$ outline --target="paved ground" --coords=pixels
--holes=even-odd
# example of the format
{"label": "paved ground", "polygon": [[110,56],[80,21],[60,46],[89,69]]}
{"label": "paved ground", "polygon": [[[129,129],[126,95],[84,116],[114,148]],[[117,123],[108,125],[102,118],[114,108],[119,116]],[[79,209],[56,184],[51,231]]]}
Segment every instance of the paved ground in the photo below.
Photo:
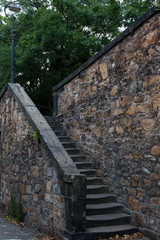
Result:
{"label": "paved ground", "polygon": [[[5,220],[0,215],[0,240],[38,240],[43,239],[40,237],[39,233],[37,236],[37,232],[33,232],[33,230],[23,227],[17,226],[16,224],[10,223]],[[145,238],[137,239],[135,240],[148,240],[150,239],[143,237]],[[47,237],[48,238],[42,238],[45,239],[52,239]]]}
{"label": "paved ground", "polygon": [[35,238],[35,234],[28,229],[22,228],[14,224],[12,224],[6,221],[2,218],[0,218],[0,240],[37,240],[39,239]]}

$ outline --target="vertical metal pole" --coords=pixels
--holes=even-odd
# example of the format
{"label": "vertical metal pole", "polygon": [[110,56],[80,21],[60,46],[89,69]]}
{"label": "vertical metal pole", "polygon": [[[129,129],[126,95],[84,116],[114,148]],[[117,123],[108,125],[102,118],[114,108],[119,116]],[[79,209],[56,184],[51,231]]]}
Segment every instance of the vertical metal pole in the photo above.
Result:
{"label": "vertical metal pole", "polygon": [[14,83],[15,73],[15,65],[14,61],[15,55],[15,30],[14,21],[12,21],[12,50],[11,65],[11,83]]}

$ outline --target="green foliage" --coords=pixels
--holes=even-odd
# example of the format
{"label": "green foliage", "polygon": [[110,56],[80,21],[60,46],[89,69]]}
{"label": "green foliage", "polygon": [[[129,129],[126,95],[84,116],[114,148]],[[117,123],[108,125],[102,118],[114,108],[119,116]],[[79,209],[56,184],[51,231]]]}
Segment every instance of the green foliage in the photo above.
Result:
{"label": "green foliage", "polygon": [[24,217],[22,202],[21,198],[21,194],[19,194],[18,199],[12,192],[11,194],[10,209],[10,213],[12,217],[16,219],[18,222],[22,222]]}
{"label": "green foliage", "polygon": [[157,0],[155,5],[158,7],[160,7],[160,0]]}
{"label": "green foliage", "polygon": [[128,26],[132,23],[142,15],[148,10],[152,7],[153,7],[155,0],[123,0],[121,5],[123,17],[123,22],[124,26]]}
{"label": "green foliage", "polygon": [[40,139],[39,132],[37,128],[36,131],[33,132],[33,139],[34,141],[38,141],[39,143]]}
{"label": "green foliage", "polygon": [[[152,6],[153,1],[143,0],[125,0],[121,1],[117,0],[56,0],[52,1],[46,0],[30,0],[32,1],[18,0],[24,10],[17,16],[15,24],[16,33],[15,42],[16,40],[15,55],[15,81],[21,84],[43,114],[49,114],[52,110],[52,87],[66,77],[80,66],[116,36],[118,35],[122,26],[127,26],[139,17]],[[10,81],[11,43],[11,22],[6,18],[1,16],[0,33],[0,89],[6,82]],[[6,5],[6,0],[1,1],[2,6]]]}

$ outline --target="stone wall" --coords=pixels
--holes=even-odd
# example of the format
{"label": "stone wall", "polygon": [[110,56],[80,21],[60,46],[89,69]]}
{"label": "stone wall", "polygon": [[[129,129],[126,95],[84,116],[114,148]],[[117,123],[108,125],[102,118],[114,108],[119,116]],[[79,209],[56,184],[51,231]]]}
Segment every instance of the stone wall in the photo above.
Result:
{"label": "stone wall", "polygon": [[[46,232],[56,236],[58,239],[62,239],[65,234],[73,234],[77,231],[82,230],[84,224],[83,219],[86,216],[81,208],[81,214],[77,211],[75,214],[73,209],[81,202],[83,207],[83,200],[85,193],[85,181],[84,177],[80,175],[78,171],[67,154],[61,146],[60,143],[50,127],[21,87],[17,84],[9,84],[2,92],[0,97],[2,126],[1,124],[1,162],[2,166],[1,187],[1,194],[2,196],[1,203],[8,212],[10,210],[11,200],[11,195],[17,197],[21,196],[24,215],[24,220],[28,225],[32,225]],[[33,138],[34,133],[38,130],[37,139]],[[75,220],[76,214],[79,214],[79,220]],[[77,182],[80,187],[75,189]]]}
{"label": "stone wall", "polygon": [[106,183],[110,185],[110,190],[118,196],[118,200],[126,205],[127,209],[132,213],[132,220],[135,225],[140,226],[142,230],[149,234],[153,239],[157,239],[160,234],[160,126],[160,35],[160,13],[152,9],[110,44],[108,45],[89,61],[54,88],[54,99],[58,99],[58,105],[54,104],[59,118],[69,133],[77,143],[87,152],[91,155],[92,162],[94,166],[99,167],[99,174],[102,174]]}

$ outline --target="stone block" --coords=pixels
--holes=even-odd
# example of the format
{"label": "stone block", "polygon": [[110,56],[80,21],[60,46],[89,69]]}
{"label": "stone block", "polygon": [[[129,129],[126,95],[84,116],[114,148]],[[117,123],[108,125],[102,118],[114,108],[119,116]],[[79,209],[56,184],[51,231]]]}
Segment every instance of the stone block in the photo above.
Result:
{"label": "stone block", "polygon": [[140,176],[136,174],[134,174],[131,176],[134,181],[139,181],[140,180]]}
{"label": "stone block", "polygon": [[39,194],[34,193],[33,196],[33,201],[36,202],[37,202],[39,198],[38,195]]}
{"label": "stone block", "polygon": [[107,79],[108,77],[108,69],[107,62],[103,62],[99,64],[99,70],[103,80]]}
{"label": "stone block", "polygon": [[134,196],[136,196],[136,192],[137,192],[135,188],[130,188],[129,190],[128,188],[129,195]]}
{"label": "stone block", "polygon": [[29,186],[26,186],[26,192],[27,194],[31,194],[31,185],[27,185]]}
{"label": "stone block", "polygon": [[137,113],[146,113],[150,111],[151,111],[151,105],[147,103],[143,103],[145,104],[141,104],[137,106]]}
{"label": "stone block", "polygon": [[135,198],[131,197],[129,199],[129,205],[132,211],[133,210],[137,212],[139,211],[139,200]]}
{"label": "stone block", "polygon": [[34,166],[32,167],[31,168],[31,174],[36,177],[39,177],[39,170],[38,166]]}
{"label": "stone block", "polygon": [[125,54],[126,60],[129,60],[133,58],[135,53],[134,51],[130,50],[128,51],[126,51]]}
{"label": "stone block", "polygon": [[143,215],[141,214],[134,213],[132,219],[132,223],[136,226],[142,226],[143,224],[144,218],[143,220]]}
{"label": "stone block", "polygon": [[142,126],[145,131],[151,132],[153,129],[155,125],[155,120],[153,119],[142,119]]}
{"label": "stone block", "polygon": [[151,149],[151,154],[155,156],[159,156],[160,154],[160,145],[154,145]]}
{"label": "stone block", "polygon": [[144,214],[150,215],[153,214],[154,210],[155,209],[147,204],[142,204],[140,208],[140,211]]}
{"label": "stone block", "polygon": [[158,85],[160,84],[160,75],[155,75],[157,76],[151,76],[148,84],[149,86]]}
{"label": "stone block", "polygon": [[160,198],[158,197],[154,197],[156,198],[151,198],[150,201],[151,204],[156,205],[160,207]]}
{"label": "stone block", "polygon": [[25,190],[25,187],[23,183],[20,183],[19,185],[20,193],[23,194],[24,194]]}
{"label": "stone block", "polygon": [[52,192],[52,187],[53,185],[52,181],[48,181],[47,184],[47,192],[50,193]]}
{"label": "stone block", "polygon": [[147,34],[143,40],[142,38],[142,44],[141,44],[143,48],[145,48],[152,45],[156,44],[157,40],[157,31],[155,30],[153,31],[152,31]]}
{"label": "stone block", "polygon": [[118,85],[115,85],[112,89],[110,94],[112,97],[116,96],[116,95],[118,91],[118,87],[119,89]]}
{"label": "stone block", "polygon": [[120,104],[123,106],[124,106],[129,104],[131,100],[129,99],[131,99],[130,96],[122,96],[120,100]]}
{"label": "stone block", "polygon": [[120,108],[118,108],[114,110],[113,114],[114,116],[121,115],[124,113],[124,109]]}
{"label": "stone block", "polygon": [[144,95],[138,95],[134,97],[134,102],[137,103],[143,103],[144,99]]}
{"label": "stone block", "polygon": [[152,173],[150,176],[151,179],[158,179],[159,177],[159,175],[155,173]]}
{"label": "stone block", "polygon": [[157,111],[160,107],[160,93],[153,95],[152,100],[153,106],[153,110]]}
{"label": "stone block", "polygon": [[136,112],[136,105],[130,105],[126,112],[127,115],[134,115]]}
{"label": "stone block", "polygon": [[35,188],[35,193],[39,193],[42,189],[42,186],[40,184],[36,184],[34,190]]}
{"label": "stone block", "polygon": [[122,135],[124,132],[123,128],[120,126],[116,126],[116,130],[117,134],[118,134]]}
{"label": "stone block", "polygon": [[45,201],[51,203],[52,203],[52,195],[47,193],[45,195]]}

